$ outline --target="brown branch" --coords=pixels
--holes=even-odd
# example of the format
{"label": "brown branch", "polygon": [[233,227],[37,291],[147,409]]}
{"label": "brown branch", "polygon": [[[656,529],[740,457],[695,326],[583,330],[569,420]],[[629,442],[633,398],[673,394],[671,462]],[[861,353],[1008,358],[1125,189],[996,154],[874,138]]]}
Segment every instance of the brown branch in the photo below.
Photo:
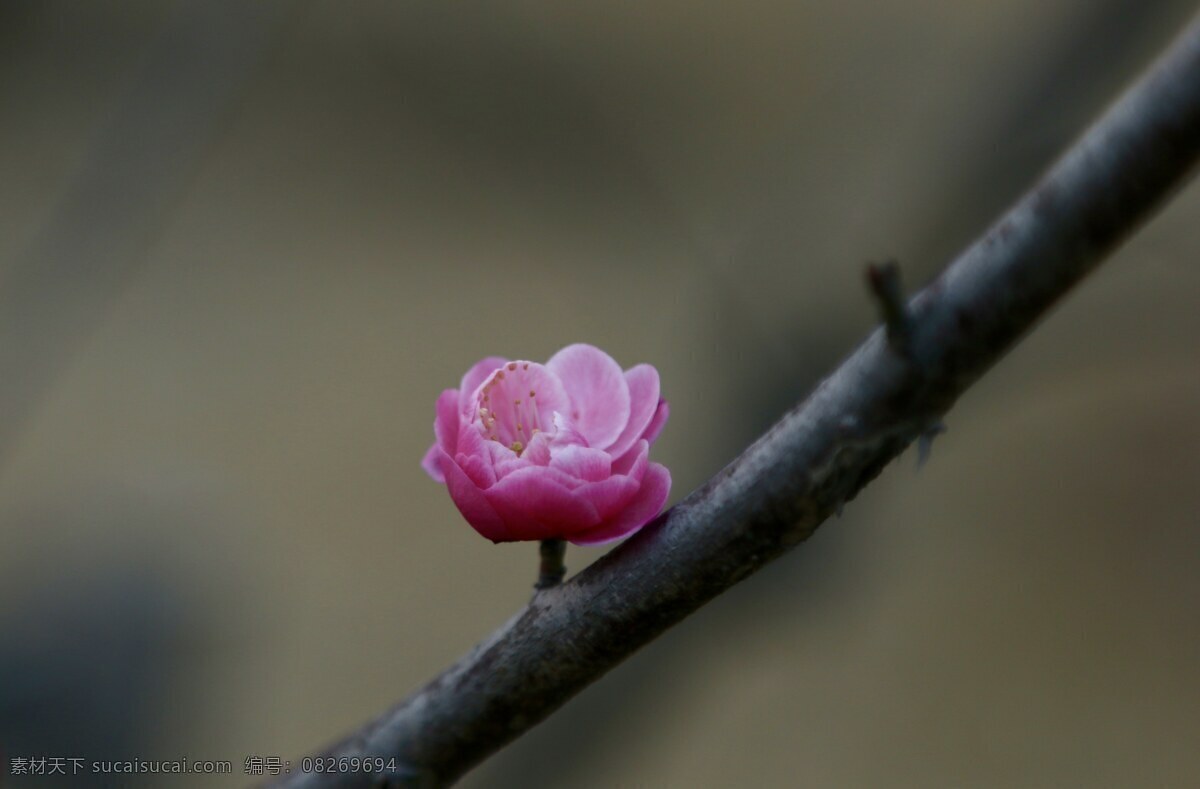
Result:
{"label": "brown branch", "polygon": [[322,774],[293,772],[281,782],[289,786],[445,785],[550,714],[565,701],[670,626],[804,539],[914,440],[933,431],[953,402],[1061,297],[1140,224],[1185,178],[1200,151],[1200,23],[1198,19],[1152,69],[995,225],[906,306],[905,354],[891,353],[883,329],[877,330],[815,391],[713,479],[631,539],[564,584],[539,592],[522,612],[439,677],[328,751],[327,756],[395,758],[399,767],[386,778],[342,772]]}

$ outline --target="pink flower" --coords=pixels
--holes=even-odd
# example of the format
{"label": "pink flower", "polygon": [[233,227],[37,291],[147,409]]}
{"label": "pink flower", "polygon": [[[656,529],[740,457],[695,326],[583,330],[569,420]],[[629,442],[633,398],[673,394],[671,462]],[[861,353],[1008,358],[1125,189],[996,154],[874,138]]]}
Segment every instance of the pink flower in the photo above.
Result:
{"label": "pink flower", "polygon": [[490,357],[478,362],[464,376],[459,389],[447,389],[438,397],[434,429],[436,440],[421,463],[434,480],[445,483],[456,506],[473,528],[493,542],[562,539],[581,545],[604,544],[635,532],[659,513],[668,496],[671,480],[666,467],[648,461],[648,451],[669,416],[668,404],[659,397],[659,375],[653,366],[641,364],[624,371],[609,355],[591,345],[575,344],[562,349],[544,364]]}

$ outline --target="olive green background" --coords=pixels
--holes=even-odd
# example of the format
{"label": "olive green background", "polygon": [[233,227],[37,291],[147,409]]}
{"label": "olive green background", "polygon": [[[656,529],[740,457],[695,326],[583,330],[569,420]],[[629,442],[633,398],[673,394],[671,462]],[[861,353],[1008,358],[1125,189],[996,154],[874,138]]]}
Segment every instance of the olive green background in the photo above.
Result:
{"label": "olive green background", "polygon": [[[444,668],[526,602],[537,563],[533,544],[494,546],[474,533],[417,464],[431,440],[434,398],[486,354],[541,360],[572,341],[596,343],[624,365],[656,364],[673,414],[652,455],[673,470],[672,503],[706,480],[847,354],[876,321],[860,280],[865,261],[898,257],[912,286],[927,280],[997,216],[1189,17],[1186,1],[825,2],[356,3],[232,4],[194,24],[195,4],[9,2],[0,7],[0,307],[0,470],[0,751],[3,755],[231,759],[233,777],[178,780],[177,786],[243,785],[246,755],[300,758],[362,723]],[[960,402],[922,471],[910,451],[811,540],[653,643],[463,781],[463,787],[869,787],[1196,786],[1200,770],[1200,191],[1189,187]],[[207,120],[145,135],[156,156],[143,168],[104,153],[104,130],[144,128],[133,112],[183,98],[153,49],[184,19],[197,102],[209,79],[225,87]],[[249,58],[213,77],[206,57],[250,26]],[[139,210],[102,210],[165,172],[170,177]],[[79,183],[106,184],[83,212],[64,209]],[[129,93],[149,73],[164,92],[139,106]],[[570,548],[566,563],[577,571],[604,551]]]}

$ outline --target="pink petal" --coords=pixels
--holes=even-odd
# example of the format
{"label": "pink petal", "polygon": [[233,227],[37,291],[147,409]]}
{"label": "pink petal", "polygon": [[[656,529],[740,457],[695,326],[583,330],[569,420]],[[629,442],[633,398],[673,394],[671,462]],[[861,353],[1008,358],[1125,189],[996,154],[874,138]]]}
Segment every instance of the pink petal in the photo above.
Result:
{"label": "pink petal", "polygon": [[445,483],[445,478],[441,470],[440,463],[440,455],[443,451],[436,441],[429,449],[421,460],[421,466],[434,481],[441,483]]}
{"label": "pink petal", "polygon": [[669,495],[671,480],[669,471],[660,464],[653,463],[648,466],[640,489],[629,505],[610,520],[598,527],[572,537],[566,537],[575,545],[597,545],[613,541],[632,534],[654,518],[661,510]]}
{"label": "pink petal", "polygon": [[586,482],[560,469],[534,464],[527,460],[528,451],[520,457],[503,461],[497,464],[495,470],[497,479],[501,480],[518,471],[529,468],[535,468],[552,480],[572,491]]}
{"label": "pink petal", "polygon": [[532,464],[543,466],[549,465],[551,454],[552,433],[540,432],[533,437],[533,438],[521,456]]}
{"label": "pink petal", "polygon": [[507,447],[526,446],[536,434],[553,430],[554,413],[569,410],[571,401],[559,378],[544,365],[526,361],[511,361],[490,374],[476,390],[467,417],[481,429],[486,424],[486,435]]}
{"label": "pink petal", "polygon": [[455,456],[454,461],[478,488],[487,488],[493,485],[497,480],[498,472],[487,459],[478,455],[471,455],[464,453],[460,453]]}
{"label": "pink petal", "polygon": [[506,524],[510,540],[534,540],[564,538],[597,525],[601,519],[591,502],[576,496],[562,484],[554,479],[547,468],[532,466],[514,472],[483,493],[488,501]]}
{"label": "pink petal", "polygon": [[515,453],[498,443],[485,439],[476,425],[467,423],[459,433],[456,452],[483,457],[492,463],[511,457],[515,457]]}
{"label": "pink petal", "polygon": [[514,471],[534,465],[527,459],[523,457],[517,457],[514,452],[514,456],[510,459],[504,460],[496,464],[494,469],[497,480],[502,479]]}
{"label": "pink petal", "polygon": [[660,382],[657,370],[652,365],[640,364],[623,373],[630,392],[631,402],[629,419],[620,435],[608,450],[613,457],[619,457],[624,453],[641,437],[654,416],[659,402]]}
{"label": "pink petal", "polygon": [[450,496],[462,515],[475,530],[483,536],[495,542],[509,541],[513,539],[503,521],[479,489],[449,455],[439,449],[440,465],[445,477]]}
{"label": "pink petal", "polygon": [[612,471],[613,475],[626,475],[639,482],[644,475],[648,460],[649,444],[644,440],[639,440],[635,446],[621,458],[613,462]]}
{"label": "pink petal", "polygon": [[438,444],[441,448],[449,453],[455,451],[460,423],[458,408],[459,392],[453,389],[446,389],[440,395],[436,404],[436,417],[434,425],[434,429]]}
{"label": "pink petal", "polygon": [[602,520],[607,520],[617,514],[631,502],[640,488],[639,481],[627,476],[612,476],[605,480],[587,483],[576,489],[575,495],[586,499],[592,503]]}
{"label": "pink petal", "polygon": [[573,422],[561,413],[556,411],[553,415],[553,423],[556,428],[550,444],[553,448],[570,445],[591,446],[586,437],[578,430]]}
{"label": "pink petal", "polygon": [[514,460],[517,456],[515,451],[495,441],[481,439],[480,443],[483,448],[481,454],[489,458],[492,465],[497,466],[507,461]]}
{"label": "pink petal", "polygon": [[547,362],[546,367],[560,378],[571,401],[570,419],[587,438],[591,446],[606,449],[619,437],[630,418],[630,391],[620,367],[610,356],[594,346],[576,343],[560,350]]}
{"label": "pink petal", "polygon": [[495,466],[499,454],[502,460],[507,452],[507,457],[516,457],[514,453],[494,442],[486,441],[474,426],[466,425],[459,435],[454,459],[479,487],[489,487],[496,482]]}
{"label": "pink petal", "polygon": [[457,409],[458,397],[458,390],[448,389],[443,391],[436,402],[434,429],[436,440],[421,461],[421,465],[431,478],[440,483],[446,482],[438,458],[438,448],[450,453],[455,451],[459,424],[459,417]]}
{"label": "pink petal", "polygon": [[480,385],[496,370],[504,365],[508,360],[502,357],[491,356],[483,359],[472,366],[462,378],[459,390],[459,407],[465,412],[474,408],[473,395]]}
{"label": "pink petal", "polygon": [[660,399],[654,416],[641,437],[650,443],[654,442],[665,425],[669,417],[670,411],[668,403],[665,399]]}
{"label": "pink petal", "polygon": [[514,468],[510,473],[514,473],[523,469],[529,469],[534,470],[548,479],[566,489],[572,491],[586,484],[584,481],[574,477],[560,470],[543,466],[526,465],[519,468]]}
{"label": "pink petal", "polygon": [[550,461],[550,467],[564,472],[577,479],[587,482],[594,482],[609,478],[611,474],[611,458],[606,451],[576,445],[571,445],[552,451]]}
{"label": "pink petal", "polygon": [[[660,433],[669,416],[669,407],[666,400],[660,400],[655,415],[642,438],[640,442],[646,444],[648,451],[648,446]],[[633,464],[639,450],[639,444],[636,444],[613,462],[613,473],[627,473],[623,470]]]}

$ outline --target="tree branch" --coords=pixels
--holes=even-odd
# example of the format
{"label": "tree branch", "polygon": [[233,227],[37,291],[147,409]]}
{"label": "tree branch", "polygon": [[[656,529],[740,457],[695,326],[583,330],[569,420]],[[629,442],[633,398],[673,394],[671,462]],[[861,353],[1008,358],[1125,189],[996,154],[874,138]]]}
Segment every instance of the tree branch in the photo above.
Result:
{"label": "tree branch", "polygon": [[1200,17],[1142,79],[1019,202],[932,283],[907,303],[903,354],[888,345],[885,329],[878,329],[818,388],[713,479],[636,535],[566,583],[537,593],[525,609],[435,680],[327,752],[327,756],[396,758],[400,767],[385,779],[361,773],[301,773],[295,760],[283,786],[445,785],[547,716],[577,692],[691,612],[803,540],[911,442],[935,429],[954,401],[1054,304],[1184,181],[1200,150]]}

